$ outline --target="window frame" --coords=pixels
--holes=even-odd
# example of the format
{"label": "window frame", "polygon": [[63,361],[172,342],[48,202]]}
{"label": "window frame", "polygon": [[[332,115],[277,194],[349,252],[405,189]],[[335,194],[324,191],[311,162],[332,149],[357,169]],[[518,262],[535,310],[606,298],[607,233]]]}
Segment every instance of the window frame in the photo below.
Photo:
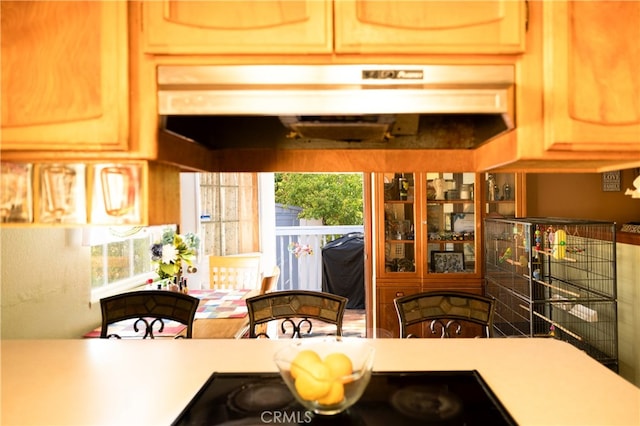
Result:
{"label": "window frame", "polygon": [[[158,277],[152,266],[149,248],[152,242],[161,238],[163,230],[169,227],[177,228],[174,224],[148,227],[92,227],[85,230],[83,237],[83,244],[90,247],[103,246],[102,260],[103,276],[103,284],[94,288],[92,276],[90,291],[90,304],[99,302],[103,298],[137,288],[146,286],[149,279],[157,279]],[[133,247],[128,252],[129,276],[120,280],[109,282],[107,273],[108,263],[108,245],[114,243],[121,243],[126,242]],[[150,271],[140,274],[133,275],[133,266],[136,253],[134,249],[135,245],[133,239],[149,238],[149,243],[144,254],[148,259]],[[140,233],[145,234],[140,237]],[[91,273],[93,274],[93,265]]]}

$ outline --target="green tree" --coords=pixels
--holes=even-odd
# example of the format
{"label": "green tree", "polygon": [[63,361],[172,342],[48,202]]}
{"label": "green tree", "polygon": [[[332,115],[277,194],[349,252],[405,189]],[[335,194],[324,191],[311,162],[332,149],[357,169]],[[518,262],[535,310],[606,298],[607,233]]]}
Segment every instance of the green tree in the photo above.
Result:
{"label": "green tree", "polygon": [[363,183],[361,174],[320,174],[298,173],[276,173],[275,178],[275,201],[286,206],[295,206],[303,208],[298,218],[311,219],[322,219],[324,225],[363,225]]}

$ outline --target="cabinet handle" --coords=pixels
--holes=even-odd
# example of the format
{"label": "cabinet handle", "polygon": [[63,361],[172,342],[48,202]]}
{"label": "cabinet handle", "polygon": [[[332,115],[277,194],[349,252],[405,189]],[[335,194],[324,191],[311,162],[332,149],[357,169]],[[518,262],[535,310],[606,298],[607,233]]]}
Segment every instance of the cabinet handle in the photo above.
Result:
{"label": "cabinet handle", "polygon": [[396,297],[401,297],[405,295],[404,292],[396,292],[396,296],[395,294]]}

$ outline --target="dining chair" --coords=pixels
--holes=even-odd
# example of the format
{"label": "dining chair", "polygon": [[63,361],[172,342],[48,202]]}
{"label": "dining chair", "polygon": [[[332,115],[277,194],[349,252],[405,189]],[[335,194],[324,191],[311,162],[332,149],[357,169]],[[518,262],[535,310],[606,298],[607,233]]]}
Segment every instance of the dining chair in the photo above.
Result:
{"label": "dining chair", "polygon": [[175,321],[186,326],[186,333],[174,337],[181,337],[192,338],[195,315],[200,299],[181,293],[162,290],[141,290],[139,291],[128,292],[104,298],[100,300],[102,319],[100,338],[123,338],[116,333],[108,333],[109,325],[130,319],[136,319],[133,326],[134,331],[141,334],[142,339],[150,338],[155,339],[154,332],[161,334],[165,327],[165,320]]}
{"label": "dining chair", "polygon": [[262,277],[261,285],[260,294],[265,294],[273,291],[277,287],[277,283],[281,272],[280,268],[275,265],[270,275]]}
{"label": "dining chair", "polygon": [[[428,323],[431,334],[438,335],[442,338],[447,338],[459,336],[470,337],[493,337],[493,319],[495,308],[495,301],[491,298],[470,293],[453,291],[434,291],[420,293],[394,298],[394,304],[399,320],[401,338],[418,337],[408,332],[408,327],[415,324]],[[477,333],[479,325],[481,332]]]}
{"label": "dining chair", "polygon": [[209,256],[209,277],[211,289],[239,289],[243,288],[254,289],[260,289],[261,281],[261,254],[249,254],[247,255],[215,256]]}
{"label": "dining chair", "polygon": [[316,325],[323,324],[335,327],[335,335],[342,336],[342,325],[347,301],[346,297],[316,291],[300,290],[283,290],[260,295],[246,299],[249,321],[249,338],[270,337],[267,332],[262,330],[258,331],[258,327],[273,321],[281,320],[279,329],[282,335],[288,335],[292,338],[299,338],[305,336],[310,336],[313,330],[313,321],[320,321]]}

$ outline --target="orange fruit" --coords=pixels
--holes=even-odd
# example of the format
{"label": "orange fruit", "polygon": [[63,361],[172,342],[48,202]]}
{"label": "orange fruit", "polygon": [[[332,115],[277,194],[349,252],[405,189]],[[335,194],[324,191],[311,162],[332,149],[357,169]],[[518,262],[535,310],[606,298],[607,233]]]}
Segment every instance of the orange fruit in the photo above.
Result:
{"label": "orange fruit", "polygon": [[302,350],[296,355],[291,364],[290,373],[293,378],[297,378],[300,369],[306,370],[311,365],[315,363],[321,363],[321,358],[315,351],[311,350]]}
{"label": "orange fruit", "polygon": [[[335,379],[339,379],[352,374],[353,372],[353,367],[351,359],[345,354],[336,352],[337,353],[332,353],[326,356],[323,362],[329,368],[331,376]],[[346,382],[350,381],[350,377],[346,379],[342,379]]]}
{"label": "orange fruit", "polygon": [[318,362],[314,363],[311,363],[304,368],[298,370],[294,385],[299,396],[303,399],[311,401],[321,398],[328,394],[331,389],[332,382],[329,369],[322,362]]}
{"label": "orange fruit", "polygon": [[343,401],[344,397],[344,388],[343,384],[338,381],[332,381],[329,392],[324,396],[318,399],[317,402],[322,405],[332,405],[337,404]]}

